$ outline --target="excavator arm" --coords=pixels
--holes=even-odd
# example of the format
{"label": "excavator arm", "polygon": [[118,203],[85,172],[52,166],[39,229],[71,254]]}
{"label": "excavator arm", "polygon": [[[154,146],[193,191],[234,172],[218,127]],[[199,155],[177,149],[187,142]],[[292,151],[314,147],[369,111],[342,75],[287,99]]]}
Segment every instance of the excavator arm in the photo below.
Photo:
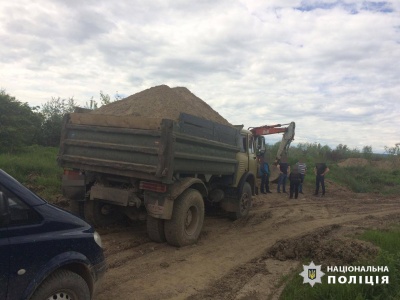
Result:
{"label": "excavator arm", "polygon": [[283,136],[277,152],[274,164],[278,164],[283,154],[287,154],[290,144],[294,140],[295,130],[295,121],[290,123],[284,124],[267,125],[256,127],[250,127],[249,129],[255,137],[260,136],[274,134],[279,133],[283,133]]}

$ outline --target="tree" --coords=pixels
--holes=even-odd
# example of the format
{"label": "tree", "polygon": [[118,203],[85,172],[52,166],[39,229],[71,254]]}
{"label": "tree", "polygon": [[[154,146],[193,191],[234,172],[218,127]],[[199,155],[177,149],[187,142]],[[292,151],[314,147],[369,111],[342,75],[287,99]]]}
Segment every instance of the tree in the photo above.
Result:
{"label": "tree", "polygon": [[41,111],[43,115],[44,119],[41,126],[42,131],[41,132],[40,144],[47,146],[59,146],[62,126],[62,121],[65,114],[68,113],[73,112],[76,105],[73,97],[68,99],[64,99],[52,97],[52,99],[45,103],[42,107]]}
{"label": "tree", "polygon": [[98,108],[98,104],[96,100],[93,99],[93,96],[89,101],[88,103],[87,101],[84,108],[92,110],[94,110]]}
{"label": "tree", "polygon": [[365,158],[370,159],[372,156],[373,155],[372,146],[364,146],[362,150],[362,153]]}
{"label": "tree", "polygon": [[392,147],[384,146],[385,152],[386,153],[390,155],[399,155],[400,153],[400,143],[396,143],[394,147]]}
{"label": "tree", "polygon": [[40,127],[43,117],[40,113],[36,112],[37,107],[32,108],[26,103],[22,103],[6,93],[5,90],[0,90],[0,151],[8,152],[12,152],[22,147],[36,143],[37,143],[40,131]]}
{"label": "tree", "polygon": [[92,97],[89,101],[90,102],[86,102],[85,107],[85,108],[93,110],[98,108],[104,105],[107,105],[115,101],[121,100],[122,98],[118,93],[118,91],[114,96],[114,100],[111,100],[111,97],[107,94],[103,93],[103,91],[100,91],[100,106],[99,105],[97,101]]}

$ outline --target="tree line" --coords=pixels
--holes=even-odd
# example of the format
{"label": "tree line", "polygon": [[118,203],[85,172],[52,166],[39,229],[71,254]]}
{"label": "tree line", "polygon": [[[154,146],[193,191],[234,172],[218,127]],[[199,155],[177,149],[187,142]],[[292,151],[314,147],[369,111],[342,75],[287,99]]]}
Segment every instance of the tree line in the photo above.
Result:
{"label": "tree line", "polygon": [[[60,142],[60,137],[63,119],[64,115],[74,111],[77,105],[73,98],[64,99],[59,97],[54,97],[41,106],[32,107],[20,101],[6,93],[5,90],[0,90],[0,152],[7,152],[11,153],[30,145],[36,145],[58,147]],[[361,150],[355,149],[351,149],[346,145],[340,144],[333,149],[326,145],[322,145],[318,143],[300,143],[295,146],[291,146],[290,151],[296,157],[317,157],[324,160],[337,161],[344,158],[353,157],[359,157],[372,158],[374,155],[372,146],[364,146]],[[117,93],[113,99],[107,94],[100,91],[100,97],[98,102],[92,98],[86,103],[84,108],[91,109],[95,109],[100,106],[108,104],[122,98]],[[385,146],[385,153],[392,155],[400,155],[400,143],[392,147]],[[276,153],[279,146],[279,142],[274,145],[269,145],[267,150],[271,153]]]}
{"label": "tree line", "polygon": [[[73,112],[78,105],[73,98],[64,99],[59,97],[54,97],[42,105],[32,107],[10,95],[4,90],[0,90],[0,152],[12,153],[30,145],[35,145],[58,147],[60,142],[60,137],[63,118],[65,114]],[[122,98],[117,94],[113,101],[109,95],[100,91],[100,101],[94,100],[93,97],[86,103],[85,108],[90,109],[95,109],[101,106]]]}

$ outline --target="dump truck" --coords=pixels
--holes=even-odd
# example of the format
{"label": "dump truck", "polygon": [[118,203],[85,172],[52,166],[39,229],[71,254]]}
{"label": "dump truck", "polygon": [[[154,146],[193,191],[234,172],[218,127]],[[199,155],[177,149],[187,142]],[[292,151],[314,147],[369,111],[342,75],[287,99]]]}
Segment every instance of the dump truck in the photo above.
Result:
{"label": "dump truck", "polygon": [[255,135],[241,126],[232,126],[224,125],[181,112],[178,120],[141,117],[104,115],[85,113],[71,113],[64,116],[58,160],[59,165],[64,169],[62,184],[63,195],[69,200],[71,210],[96,226],[104,226],[124,216],[134,220],[146,219],[148,236],[155,242],[165,242],[178,247],[196,243],[202,229],[206,205],[217,206],[226,211],[230,218],[237,219],[246,216],[249,212],[253,195],[258,194],[257,175],[258,171],[257,154],[263,153],[265,146],[264,137]]}

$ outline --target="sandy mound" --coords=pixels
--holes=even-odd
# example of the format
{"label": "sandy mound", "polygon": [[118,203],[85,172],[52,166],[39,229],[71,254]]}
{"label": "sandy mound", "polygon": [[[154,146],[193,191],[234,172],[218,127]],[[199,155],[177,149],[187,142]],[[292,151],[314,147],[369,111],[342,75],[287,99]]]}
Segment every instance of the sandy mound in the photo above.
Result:
{"label": "sandy mound", "polygon": [[383,160],[370,161],[364,158],[349,158],[344,160],[339,163],[338,164],[339,167],[357,167],[370,166],[386,170],[398,169],[400,166],[400,159],[396,157],[390,157],[392,158],[381,159]]}
{"label": "sandy mound", "polygon": [[338,164],[339,167],[350,167],[361,166],[365,166],[369,165],[369,161],[367,159],[361,158],[349,158],[339,163]]}
{"label": "sandy mound", "polygon": [[138,116],[158,118],[165,118],[178,120],[181,112],[190,114],[225,125],[232,125],[215,111],[205,102],[196,96],[184,87],[179,87],[171,88],[166,85],[160,85],[144,90],[119,101],[114,102],[104,106],[92,112],[95,114],[103,114],[119,116],[124,115]]}

